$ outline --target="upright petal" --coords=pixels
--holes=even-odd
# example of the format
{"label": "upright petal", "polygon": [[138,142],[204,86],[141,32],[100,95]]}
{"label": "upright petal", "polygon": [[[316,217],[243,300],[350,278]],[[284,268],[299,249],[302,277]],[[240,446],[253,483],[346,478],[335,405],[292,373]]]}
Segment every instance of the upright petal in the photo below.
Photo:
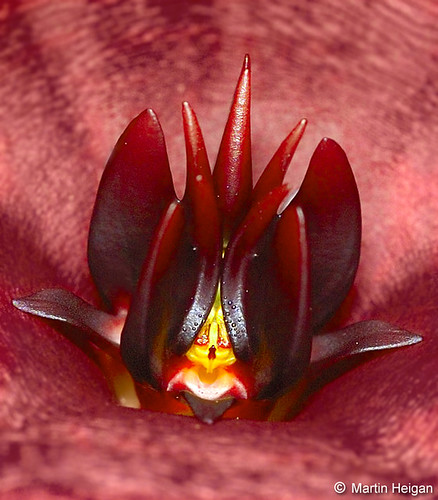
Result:
{"label": "upright petal", "polygon": [[189,211],[194,234],[198,245],[201,250],[208,253],[215,260],[221,255],[219,251],[221,244],[219,215],[216,204],[213,180],[202,135],[195,113],[188,103],[184,101],[183,110],[184,131],[186,142],[187,168],[186,189],[183,202]]}
{"label": "upright petal", "polygon": [[220,211],[223,218],[223,231],[226,239],[242,220],[248,208],[252,189],[252,171],[250,125],[250,59],[246,54],[241,74],[235,92],[230,112],[221,143],[214,171],[214,178]]}
{"label": "upright petal", "polygon": [[334,313],[346,296],[353,282],[359,261],[361,234],[361,213],[359,196],[354,176],[345,153],[337,143],[330,139],[326,138],[320,142],[311,159],[307,173],[293,203],[302,206],[305,215],[308,231],[311,271],[311,289],[312,323],[314,329],[321,327]]}
{"label": "upright petal", "polygon": [[296,149],[304,133],[307,123],[307,119],[302,119],[289,134],[281,144],[261,175],[254,188],[252,198],[253,203],[260,200],[271,191],[282,184],[283,180]]}
{"label": "upright petal", "polygon": [[[184,130],[186,143],[187,165],[187,173],[186,190],[183,201],[186,213],[187,228],[193,254],[190,279],[186,281],[186,286],[193,291],[190,299],[191,303],[186,313],[185,325],[177,340],[178,350],[186,350],[208,315],[215,298],[219,278],[222,243],[220,227],[220,221],[212,177],[204,142],[196,116],[194,112],[188,103],[183,103]],[[183,261],[182,266],[189,266],[189,261]]]}
{"label": "upright petal", "polygon": [[169,276],[175,275],[175,259],[177,266],[182,246],[184,224],[183,207],[180,202],[175,201],[170,204],[161,221],[152,243],[140,277],[138,291],[134,294],[121,337],[120,349],[122,357],[128,369],[135,379],[140,382],[145,382],[160,390],[164,358],[168,345],[169,330],[176,319],[172,313],[179,304],[179,291],[177,283],[169,296]]}
{"label": "upright petal", "polygon": [[166,207],[175,196],[163,134],[155,113],[149,108],[136,117],[128,126],[119,139],[107,163],[99,188],[91,222],[88,246],[88,257],[91,273],[101,295],[109,306],[121,295],[134,293],[144,261],[153,235]]}
{"label": "upright petal", "polygon": [[204,144],[196,117],[189,104],[183,103],[183,115],[187,154],[187,173],[186,192],[181,202],[171,204],[159,227],[144,265],[138,291],[134,296],[121,339],[121,351],[126,364],[135,378],[158,388],[165,387],[165,373],[168,360],[175,355],[183,355],[190,345],[206,319],[213,304],[218,282],[221,247],[220,225],[212,179]]}
{"label": "upright petal", "polygon": [[281,187],[267,195],[262,201],[255,204],[231,241],[225,257],[223,277],[221,285],[223,307],[229,334],[237,358],[252,363],[255,382],[254,395],[259,398],[272,398],[288,388],[301,376],[309,361],[311,341],[309,326],[309,266],[303,213],[301,209],[293,207],[288,210],[287,216],[277,217],[277,210],[285,195],[285,188]]}

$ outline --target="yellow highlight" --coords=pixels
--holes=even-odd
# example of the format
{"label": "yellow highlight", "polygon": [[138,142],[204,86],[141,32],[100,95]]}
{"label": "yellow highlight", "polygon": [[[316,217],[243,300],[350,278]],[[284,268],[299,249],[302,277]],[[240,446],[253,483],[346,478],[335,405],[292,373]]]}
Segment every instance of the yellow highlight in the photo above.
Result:
{"label": "yellow highlight", "polygon": [[226,329],[220,300],[219,291],[218,291],[215,302],[206,321],[186,355],[188,359],[198,366],[198,377],[205,383],[212,383],[216,377],[213,373],[217,369],[232,365],[236,360]]}

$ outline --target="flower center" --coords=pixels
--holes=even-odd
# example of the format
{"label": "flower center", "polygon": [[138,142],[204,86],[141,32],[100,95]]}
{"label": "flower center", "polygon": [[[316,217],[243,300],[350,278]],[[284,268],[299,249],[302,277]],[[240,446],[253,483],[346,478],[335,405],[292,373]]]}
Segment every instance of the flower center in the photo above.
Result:
{"label": "flower center", "polygon": [[185,355],[188,364],[178,371],[167,384],[167,391],[174,392],[188,392],[203,400],[212,401],[233,397],[240,399],[247,399],[248,395],[247,389],[240,377],[230,367],[237,361],[226,329],[220,298],[220,294],[218,289],[215,301],[205,323]]}
{"label": "flower center", "polygon": [[[234,364],[236,360],[226,329],[223,313],[218,292],[215,302],[205,323],[195,339],[192,345],[186,354],[187,358],[197,366],[205,368],[207,377],[213,375],[216,369],[225,367]],[[203,370],[199,370],[200,376]]]}

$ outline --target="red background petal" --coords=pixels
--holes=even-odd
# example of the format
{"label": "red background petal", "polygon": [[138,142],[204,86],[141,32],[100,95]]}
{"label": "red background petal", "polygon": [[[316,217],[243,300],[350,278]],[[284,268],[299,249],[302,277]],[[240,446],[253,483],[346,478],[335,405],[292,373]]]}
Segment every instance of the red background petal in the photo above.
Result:
{"label": "red background petal", "polygon": [[[437,84],[437,6],[433,0],[391,0],[365,2],[325,0],[309,2],[278,0],[186,2],[132,1],[79,2],[32,0],[3,2],[0,8],[1,29],[0,136],[1,281],[0,358],[0,491],[3,498],[288,498],[301,499],[330,498],[334,481],[390,484],[395,481],[438,485],[435,466],[438,460],[437,317],[438,280]],[[9,305],[10,298],[50,286],[64,286],[90,299],[94,296],[85,259],[88,225],[98,181],[106,159],[124,126],[143,108],[154,107],[163,126],[177,183],[183,184],[184,144],[179,112],[181,100],[189,100],[196,110],[213,162],[244,53],[251,53],[253,73],[253,140],[256,177],[289,130],[304,115],[310,122],[288,179],[296,183],[321,136],[330,136],[344,147],[357,177],[364,216],[363,255],[347,321],[374,318],[392,321],[425,335],[425,343],[380,357],[332,382],[313,398],[293,422],[276,424],[226,420],[208,428],[191,419],[118,408],[113,404],[97,369],[79,350],[37,318],[26,318]]]}

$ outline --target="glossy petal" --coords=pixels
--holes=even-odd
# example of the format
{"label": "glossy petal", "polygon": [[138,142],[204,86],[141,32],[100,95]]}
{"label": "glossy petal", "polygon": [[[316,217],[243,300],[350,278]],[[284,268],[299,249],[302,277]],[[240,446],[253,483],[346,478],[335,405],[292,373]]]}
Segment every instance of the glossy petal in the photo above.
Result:
{"label": "glossy petal", "polygon": [[298,145],[304,133],[307,123],[307,119],[302,119],[281,144],[276,152],[268,164],[254,187],[252,198],[253,203],[259,201],[271,191],[282,184],[285,175]]}
{"label": "glossy petal", "polygon": [[381,321],[372,320],[357,323],[338,331],[316,335],[313,340],[311,359],[313,374],[320,373],[324,370],[333,365],[341,362],[350,357],[370,352],[375,352],[398,347],[408,346],[421,342],[422,337],[418,335]]}
{"label": "glossy petal", "polygon": [[[177,257],[176,262],[180,261],[181,250],[186,248],[182,243],[183,237],[184,217],[182,205],[178,202],[172,202],[160,223],[149,253],[145,262],[137,291],[133,298],[121,336],[121,351],[122,357],[130,372],[137,381],[149,383],[153,387],[159,388],[163,371],[163,365],[169,346],[168,336],[171,329],[176,327],[171,322],[177,320],[172,314],[176,301],[169,305],[165,299],[169,290],[172,274],[176,273],[175,266],[171,266]],[[182,325],[176,325],[178,332]],[[170,279],[165,279],[170,275]]]}
{"label": "glossy petal", "polygon": [[214,177],[219,206],[223,219],[224,233],[226,240],[245,215],[251,195],[252,183],[251,141],[250,122],[250,93],[251,89],[250,74],[250,58],[246,54],[241,74],[235,92],[229,116],[225,128],[214,170]]}
{"label": "glossy petal", "polygon": [[274,363],[274,368],[275,377],[262,395],[271,396],[276,395],[297,382],[304,374],[309,363],[311,344],[310,336],[311,316],[311,281],[309,251],[305,218],[300,206],[290,205],[282,214],[276,228],[273,240],[275,255],[272,265],[273,282],[267,285],[268,295],[267,302],[268,306],[266,327],[268,350],[277,351]]}
{"label": "glossy petal", "polygon": [[217,208],[212,176],[202,134],[195,114],[188,103],[183,103],[184,130],[186,143],[187,169],[186,192],[184,196],[183,203],[186,210],[186,221],[190,247],[189,252],[192,258],[185,257],[181,264],[181,268],[187,268],[188,277],[181,284],[181,291],[186,286],[190,304],[186,307],[184,325],[175,341],[175,351],[181,353],[185,352],[206,319],[215,298],[219,278],[222,244],[219,214]]}
{"label": "glossy petal", "polygon": [[[251,334],[246,323],[247,314],[245,308],[245,295],[249,295],[248,282],[248,270],[253,262],[257,262],[259,256],[256,250],[257,246],[266,235],[267,229],[275,216],[279,205],[287,192],[285,188],[280,188],[255,205],[249,213],[229,244],[225,254],[225,260],[221,283],[221,298],[223,310],[234,352],[240,359],[247,361],[254,358],[257,347],[258,332],[252,332],[253,340],[250,339]],[[266,275],[267,267],[262,275]]]}
{"label": "glossy petal", "polygon": [[294,201],[303,208],[307,224],[310,254],[312,325],[315,330],[322,327],[334,313],[345,298],[355,277],[360,255],[361,229],[361,214],[359,196],[355,180],[347,158],[344,152],[336,142],[327,138],[322,140],[313,155],[305,177]]}
{"label": "glossy petal", "polygon": [[226,253],[221,288],[223,309],[229,334],[236,356],[242,360],[252,362],[255,380],[255,394],[261,398],[273,397],[291,385],[302,375],[310,357],[309,306],[309,278],[307,248],[303,214],[300,209],[293,207],[280,219],[277,215],[277,210],[286,193],[285,187],[281,187],[267,195],[262,201],[255,204],[231,240]]}
{"label": "glossy petal", "polygon": [[[213,180],[203,139],[196,115],[188,103],[183,103],[184,132],[186,140],[187,170],[186,191],[183,202],[188,211],[188,226],[192,226],[193,237],[197,245],[197,249],[205,258],[203,274],[214,270],[215,281],[217,281],[218,271],[222,242],[220,231],[219,213],[216,207],[216,199],[213,184]],[[211,291],[207,291],[209,296]]]}
{"label": "glossy petal", "polygon": [[119,139],[107,164],[100,183],[90,227],[88,250],[89,265],[94,280],[101,295],[109,305],[117,299],[133,293],[137,285],[141,269],[153,235],[165,209],[175,196],[162,130],[155,113],[148,109],[133,119]]}
{"label": "glossy petal", "polygon": [[172,203],[161,223],[145,262],[137,292],[134,297],[122,335],[121,344],[122,358],[137,381],[147,382],[156,387],[162,387],[166,362],[174,354],[182,355],[188,348],[207,317],[214,299],[217,288],[221,247],[219,217],[217,212],[212,178],[202,137],[196,117],[189,105],[185,103],[183,107],[184,128],[187,148],[187,173],[186,192],[182,202]]}
{"label": "glossy petal", "polygon": [[120,343],[120,333],[124,318],[111,315],[95,308],[67,290],[59,289],[44,289],[30,296],[24,297],[13,301],[14,306],[23,311],[38,316],[52,320],[64,322],[77,327],[91,335],[91,340],[98,345],[103,345],[104,348],[108,348],[107,342],[117,347]]}

